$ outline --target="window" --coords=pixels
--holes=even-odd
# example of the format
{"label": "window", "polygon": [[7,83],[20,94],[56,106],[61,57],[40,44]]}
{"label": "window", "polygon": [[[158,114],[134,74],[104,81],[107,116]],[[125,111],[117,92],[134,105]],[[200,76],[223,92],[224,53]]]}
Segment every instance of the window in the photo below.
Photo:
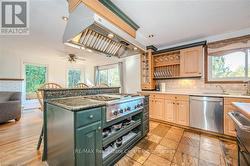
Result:
{"label": "window", "polygon": [[243,80],[241,81],[248,79],[250,76],[249,74],[248,63],[246,63],[249,58],[248,59],[249,54],[249,50],[245,50],[247,51],[237,51],[227,54],[220,56],[221,55],[215,56],[209,56],[208,62],[209,66],[209,76],[210,80],[239,80],[237,81]]}
{"label": "window", "polygon": [[120,80],[120,76],[119,67],[117,64],[115,65],[101,66],[97,67],[97,76],[96,80],[97,84],[105,84],[109,86],[115,87],[119,86],[117,87],[121,86]]}
{"label": "window", "polygon": [[36,93],[37,89],[46,82],[47,78],[47,67],[42,65],[26,64],[25,65],[25,80],[26,96],[26,100],[30,100],[35,99],[37,98]]}
{"label": "window", "polygon": [[207,71],[208,71],[206,76],[207,82],[221,82],[219,83],[228,82],[241,82],[250,79],[250,36],[243,36],[245,37],[234,38],[208,44],[207,66]]}
{"label": "window", "polygon": [[71,88],[75,87],[77,84],[81,82],[81,70],[79,69],[71,69],[69,70],[68,71],[68,87]]}

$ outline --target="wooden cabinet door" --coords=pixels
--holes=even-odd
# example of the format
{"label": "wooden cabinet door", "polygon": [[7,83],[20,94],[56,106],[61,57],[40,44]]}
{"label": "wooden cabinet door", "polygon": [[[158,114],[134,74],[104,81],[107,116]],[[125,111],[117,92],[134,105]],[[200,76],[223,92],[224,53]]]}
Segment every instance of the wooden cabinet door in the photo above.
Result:
{"label": "wooden cabinet door", "polygon": [[77,166],[90,165],[101,166],[102,164],[102,153],[100,153],[102,149],[102,136],[101,127],[101,123],[100,121],[77,129],[76,130],[76,142],[75,147],[76,149],[75,153],[76,157],[76,164]]}
{"label": "wooden cabinet door", "polygon": [[232,120],[229,116],[228,113],[231,112],[238,110],[232,105],[224,105],[224,134],[232,136],[236,136],[235,126],[233,121]]}
{"label": "wooden cabinet door", "polygon": [[181,50],[180,53],[180,76],[186,77],[201,76],[202,76],[202,63],[203,47],[201,46],[197,47],[195,47]]}
{"label": "wooden cabinet door", "polygon": [[176,115],[177,113],[176,119],[176,123],[182,125],[189,126],[189,102],[187,101],[177,101],[176,104]]}
{"label": "wooden cabinet door", "polygon": [[164,108],[165,106],[164,113],[164,119],[165,121],[175,123],[176,121],[175,109],[174,104],[175,106],[174,100],[165,100],[165,104]]}
{"label": "wooden cabinet door", "polygon": [[149,100],[149,117],[151,118],[155,118],[154,109],[154,98],[150,97]]}
{"label": "wooden cabinet door", "polygon": [[164,99],[162,99],[156,98],[154,102],[153,113],[153,114],[155,118],[155,119],[164,120]]}

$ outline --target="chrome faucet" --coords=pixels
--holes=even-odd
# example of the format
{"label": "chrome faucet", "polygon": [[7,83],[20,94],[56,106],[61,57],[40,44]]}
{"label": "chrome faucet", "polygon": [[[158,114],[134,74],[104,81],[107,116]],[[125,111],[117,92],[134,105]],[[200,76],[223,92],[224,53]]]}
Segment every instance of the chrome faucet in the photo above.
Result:
{"label": "chrome faucet", "polygon": [[247,87],[246,95],[250,95],[250,80],[245,81],[243,82],[247,84],[244,85]]}
{"label": "chrome faucet", "polygon": [[223,94],[227,94],[226,90],[220,85],[216,85],[216,87],[218,87],[222,90]]}

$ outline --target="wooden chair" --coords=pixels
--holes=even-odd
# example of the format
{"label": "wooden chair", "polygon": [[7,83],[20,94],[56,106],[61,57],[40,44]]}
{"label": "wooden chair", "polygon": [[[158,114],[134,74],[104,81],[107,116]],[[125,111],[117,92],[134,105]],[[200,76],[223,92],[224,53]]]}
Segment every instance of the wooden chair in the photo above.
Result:
{"label": "wooden chair", "polygon": [[[43,111],[44,111],[43,108],[44,110],[44,105],[43,96],[44,98],[43,90],[46,89],[58,89],[62,88],[59,84],[53,83],[46,83],[42,85],[36,92],[38,101],[39,101],[40,105],[40,110]],[[44,131],[43,125],[42,124],[42,128],[40,136],[38,141],[37,150],[39,150],[42,142]]]}
{"label": "wooden chair", "polygon": [[75,88],[89,88],[87,87],[89,86],[84,83],[78,83]]}

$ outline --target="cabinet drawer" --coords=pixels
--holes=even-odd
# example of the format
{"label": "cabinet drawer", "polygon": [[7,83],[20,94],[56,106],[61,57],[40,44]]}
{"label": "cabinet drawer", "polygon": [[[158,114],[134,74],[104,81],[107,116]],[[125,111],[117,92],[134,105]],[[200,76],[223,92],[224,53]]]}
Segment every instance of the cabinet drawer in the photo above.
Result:
{"label": "cabinet drawer", "polygon": [[150,94],[150,98],[164,99],[165,95],[163,94]]}
{"label": "cabinet drawer", "polygon": [[175,100],[184,101],[188,101],[189,100],[189,96],[185,95],[165,95],[165,99],[168,100]]}
{"label": "cabinet drawer", "polygon": [[101,112],[102,114],[101,110],[103,109],[99,108],[93,108],[95,109],[86,110],[79,112],[76,113],[76,127],[78,127],[86,125],[91,123],[96,122],[101,120]]}

